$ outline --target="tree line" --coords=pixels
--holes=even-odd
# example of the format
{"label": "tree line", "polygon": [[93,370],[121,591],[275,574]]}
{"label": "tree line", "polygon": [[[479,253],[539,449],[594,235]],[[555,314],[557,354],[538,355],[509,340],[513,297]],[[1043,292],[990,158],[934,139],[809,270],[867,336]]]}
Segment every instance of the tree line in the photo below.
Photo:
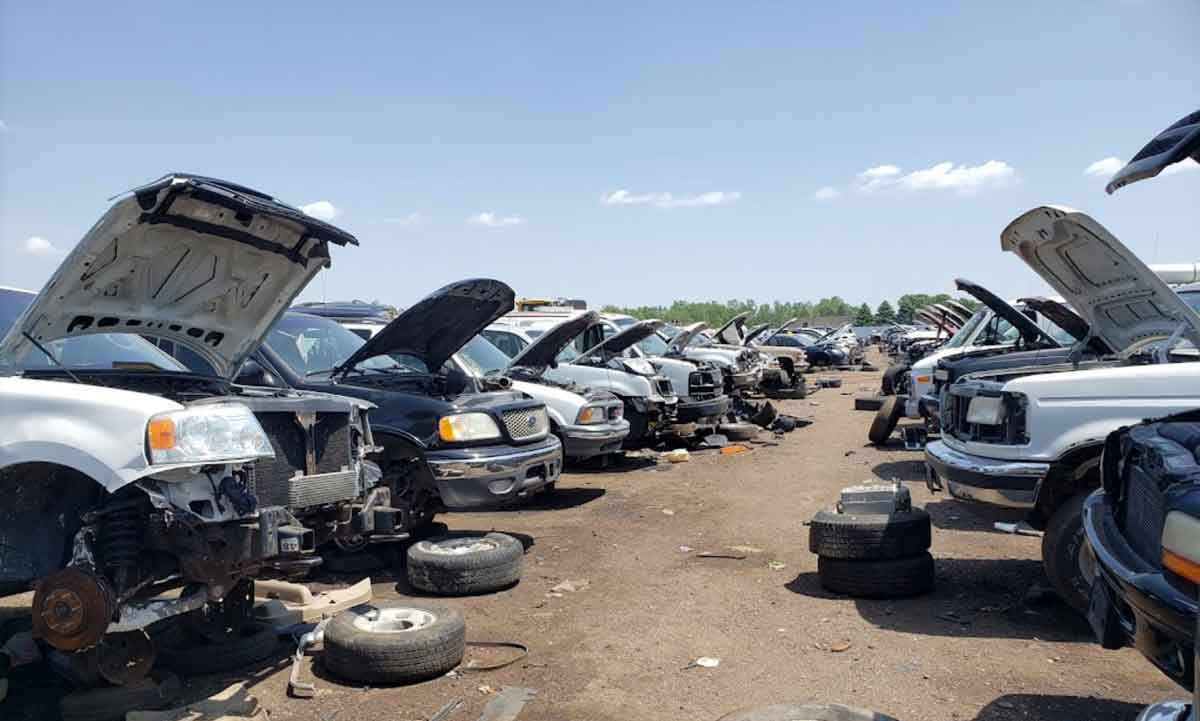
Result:
{"label": "tree line", "polygon": [[900,297],[894,305],[885,299],[873,311],[867,303],[855,305],[837,296],[812,302],[807,301],[758,303],[754,300],[702,301],[677,300],[668,306],[621,307],[610,305],[604,307],[602,311],[627,314],[640,319],[658,318],[679,324],[703,322],[717,328],[735,315],[745,312],[751,313],[748,325],[765,323],[777,325],[795,317],[808,322],[821,318],[847,318],[856,325],[885,325],[893,323],[911,323],[914,311],[923,306],[953,299],[973,309],[979,304],[972,298],[954,298],[948,294],[909,293]]}

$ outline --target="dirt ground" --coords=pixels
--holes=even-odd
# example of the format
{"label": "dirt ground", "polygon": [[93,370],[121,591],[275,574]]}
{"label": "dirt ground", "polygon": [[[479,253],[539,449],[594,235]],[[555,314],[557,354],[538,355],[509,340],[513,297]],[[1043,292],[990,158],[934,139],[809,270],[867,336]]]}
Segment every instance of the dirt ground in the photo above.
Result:
{"label": "dirt ground", "polygon": [[[812,424],[775,440],[765,433],[750,452],[725,457],[707,450],[676,466],[637,458],[612,471],[566,473],[557,493],[516,511],[446,515],[450,528],[512,532],[528,544],[523,580],[514,588],[494,595],[443,601],[465,611],[468,639],[519,641],[531,649],[527,659],[499,671],[458,675],[408,687],[360,688],[331,679],[316,661],[310,668],[320,691],[311,701],[286,696],[287,650],[282,645],[275,665],[190,683],[192,696],[244,679],[275,721],[395,721],[427,719],[452,697],[465,700],[450,721],[476,719],[496,690],[513,684],[539,690],[520,715],[522,721],[714,720],[735,709],[810,698],[879,710],[902,720],[1133,719],[1142,704],[1184,694],[1133,650],[1105,651],[1094,643],[1085,622],[1052,596],[1036,591],[1046,583],[1038,561],[1040,539],[1000,534],[958,502],[926,492],[919,452],[867,446],[866,431],[873,414],[853,411],[852,393],[878,388],[879,373],[833,372],[818,375],[842,378],[843,388],[822,390],[806,400],[779,402],[782,411],[813,420]],[[875,478],[905,480],[916,502],[931,512],[938,584],[933,596],[897,601],[858,601],[824,592],[817,581],[804,523],[847,485]],[[44,703],[63,689],[43,667],[20,675],[0,718],[55,719]],[[376,599],[412,597],[400,570],[373,573]],[[702,655],[721,659],[718,668],[687,667]],[[552,595],[550,588],[567,579],[580,590]],[[742,559],[697,558],[703,551],[746,556]],[[494,661],[499,655],[468,649],[468,657]]]}

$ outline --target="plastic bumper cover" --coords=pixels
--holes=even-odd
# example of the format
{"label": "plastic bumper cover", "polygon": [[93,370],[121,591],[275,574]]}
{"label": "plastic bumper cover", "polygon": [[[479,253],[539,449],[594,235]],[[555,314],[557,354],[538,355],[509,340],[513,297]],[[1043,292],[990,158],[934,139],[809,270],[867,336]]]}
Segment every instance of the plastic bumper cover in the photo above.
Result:
{"label": "plastic bumper cover", "polygon": [[722,395],[715,398],[703,400],[694,400],[687,398],[680,399],[677,405],[675,421],[682,424],[695,423],[701,420],[723,416],[730,409],[731,401],[728,396]]}
{"label": "plastic bumper cover", "polygon": [[563,447],[563,455],[568,458],[585,459],[620,451],[623,442],[629,433],[630,427],[629,422],[622,419],[616,422],[592,425],[570,425],[562,427],[561,432]]}

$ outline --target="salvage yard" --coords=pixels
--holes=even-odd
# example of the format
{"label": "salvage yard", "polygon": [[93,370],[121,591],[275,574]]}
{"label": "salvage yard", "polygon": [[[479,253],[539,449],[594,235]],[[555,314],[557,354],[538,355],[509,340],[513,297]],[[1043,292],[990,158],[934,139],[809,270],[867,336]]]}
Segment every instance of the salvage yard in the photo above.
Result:
{"label": "salvage yard", "polygon": [[[427,719],[455,696],[465,700],[449,719],[474,719],[502,686],[525,686],[539,691],[520,713],[520,720],[714,719],[741,707],[810,699],[870,708],[903,719],[1132,719],[1143,705],[1179,692],[1134,650],[1105,651],[1096,644],[1084,620],[1045,590],[1037,537],[1000,535],[959,505],[926,492],[920,453],[903,450],[896,438],[884,449],[866,444],[866,429],[874,414],[853,411],[853,393],[878,387],[880,373],[842,372],[842,388],[821,389],[806,400],[778,401],[780,410],[814,422],[776,439],[764,432],[746,453],[724,455],[715,450],[692,452],[689,462],[670,464],[636,452],[613,470],[565,473],[556,492],[513,512],[449,514],[440,518],[454,530],[499,530],[515,535],[528,545],[520,584],[497,594],[446,600],[465,612],[468,641],[513,641],[529,646],[529,656],[501,670],[454,675],[407,687],[361,689],[333,679],[321,668],[319,650],[309,654],[318,691],[314,699],[287,698],[288,648],[281,643],[275,665],[188,683],[191,698],[244,680],[275,721],[326,719],[385,721]],[[910,600],[856,601],[824,592],[816,581],[816,558],[808,552],[806,520],[837,497],[838,490],[857,481],[900,478],[931,515],[938,582],[935,594]],[[53,719],[53,702],[65,687],[40,665],[16,673],[4,719]],[[377,601],[412,595],[401,570],[372,573]],[[468,648],[468,659],[499,662],[507,651]],[[5,619],[19,614],[29,595],[5,599]],[[700,656],[720,659],[715,669],[692,664]],[[321,583],[353,582],[325,574]]]}

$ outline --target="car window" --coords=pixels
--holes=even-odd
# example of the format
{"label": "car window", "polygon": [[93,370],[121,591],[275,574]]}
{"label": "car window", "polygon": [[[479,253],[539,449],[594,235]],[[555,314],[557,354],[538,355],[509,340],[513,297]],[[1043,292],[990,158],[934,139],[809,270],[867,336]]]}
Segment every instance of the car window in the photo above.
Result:
{"label": "car window", "polygon": [[491,344],[509,358],[514,357],[528,345],[525,341],[515,334],[507,332],[494,330],[485,330],[482,334]]}
{"label": "car window", "polygon": [[667,343],[656,333],[652,333],[644,339],[638,342],[635,346],[648,356],[661,356],[666,355],[669,351]]}
{"label": "car window", "polygon": [[778,334],[771,337],[765,344],[766,346],[789,347],[798,347],[802,345],[794,336],[782,334]]}
{"label": "car window", "polygon": [[215,371],[209,362],[189,347],[169,340],[150,337],[143,337],[149,342],[155,345],[158,349],[177,360],[187,367],[191,372],[206,375],[214,375]]}
{"label": "car window", "polygon": [[1180,293],[1179,296],[1195,311],[1200,313],[1200,290],[1196,290]]}
{"label": "car window", "polygon": [[[117,333],[105,333],[65,338],[43,344],[64,367],[77,370],[98,369],[158,370],[176,372],[188,372],[189,368],[141,337],[133,334]],[[36,349],[26,357],[20,366],[25,369],[48,369],[60,366]]]}
{"label": "car window", "polygon": [[481,335],[477,335],[470,340],[456,354],[462,364],[473,374],[479,376],[501,373],[506,369],[511,358],[486,338]]}
{"label": "car window", "polygon": [[991,310],[981,309],[974,314],[942,347],[945,348],[956,348],[964,345],[971,340],[979,326],[991,315]]}
{"label": "car window", "polygon": [[[363,338],[332,320],[300,313],[287,313],[268,333],[266,344],[298,375],[307,375],[327,371],[341,364],[367,342]],[[424,373],[429,371],[418,357],[396,354],[392,356],[382,355],[367,359],[355,365],[358,369],[395,370],[404,369]]]}

